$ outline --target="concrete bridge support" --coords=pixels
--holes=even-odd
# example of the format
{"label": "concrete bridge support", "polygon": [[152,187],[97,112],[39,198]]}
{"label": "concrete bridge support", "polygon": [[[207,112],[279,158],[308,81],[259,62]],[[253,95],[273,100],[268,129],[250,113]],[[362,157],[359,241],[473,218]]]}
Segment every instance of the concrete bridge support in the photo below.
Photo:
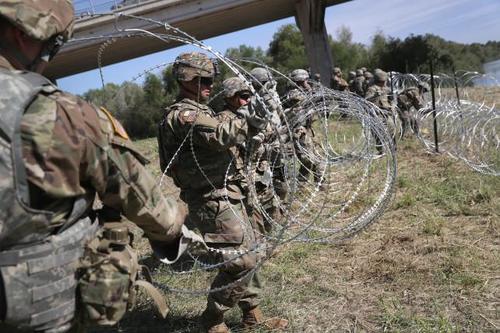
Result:
{"label": "concrete bridge support", "polygon": [[312,75],[319,72],[321,76],[321,82],[325,85],[329,87],[333,65],[330,46],[328,43],[328,37],[324,21],[325,11],[325,5],[323,0],[298,0],[295,5],[296,9],[296,14],[295,16],[296,22],[302,33]]}

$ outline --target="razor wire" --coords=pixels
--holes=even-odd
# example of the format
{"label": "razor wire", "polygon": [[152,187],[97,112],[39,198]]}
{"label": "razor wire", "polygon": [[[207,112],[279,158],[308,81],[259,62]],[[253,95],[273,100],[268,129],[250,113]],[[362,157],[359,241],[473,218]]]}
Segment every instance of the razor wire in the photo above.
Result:
{"label": "razor wire", "polygon": [[[192,295],[200,295],[225,289],[246,279],[269,257],[276,248],[290,242],[338,243],[355,236],[358,232],[378,219],[390,202],[394,190],[396,175],[396,157],[393,139],[394,135],[380,116],[380,111],[375,105],[351,93],[339,92],[311,82],[313,88],[309,91],[302,90],[284,74],[256,60],[242,59],[230,59],[184,32],[163,22],[113,12],[116,32],[91,38],[102,42],[97,55],[103,87],[105,82],[102,61],[109,47],[119,38],[154,38],[166,43],[174,42],[192,46],[212,56],[233,75],[245,80],[256,97],[254,102],[267,118],[273,117],[273,112],[251,84],[252,77],[247,68],[257,66],[267,68],[281,84],[301,91],[302,101],[277,110],[280,121],[269,122],[275,135],[273,141],[274,157],[267,153],[262,153],[255,159],[248,159],[244,168],[245,176],[252,207],[273,227],[267,232],[260,233],[253,229],[248,218],[233,212],[238,218],[246,237],[256,237],[254,244],[244,249],[230,250],[213,247],[195,247],[188,250],[189,263],[183,261],[181,269],[162,266],[162,282],[156,281],[156,285],[165,290]],[[248,254],[255,254],[258,259],[257,267],[235,282],[218,288],[211,288],[204,285],[197,275],[210,272]],[[206,174],[197,158],[197,148],[192,139],[193,132],[189,130],[158,181],[158,185],[163,190],[167,172],[181,149],[185,148],[189,150],[201,174]],[[140,29],[120,29],[118,22],[122,18],[146,21],[164,30],[156,33]],[[267,192],[279,208],[280,216],[271,216],[259,197],[263,183],[267,188]],[[284,185],[288,191],[287,197],[281,197],[276,191],[273,176],[279,167],[282,172]],[[137,81],[149,73],[168,67],[173,63],[168,61],[148,68],[132,77],[132,81]],[[313,125],[306,143],[300,133],[304,121]],[[282,104],[276,92],[268,87],[262,87],[270,93],[278,104]],[[229,201],[226,184],[231,163],[225,171],[225,198]],[[281,96],[285,105],[289,104],[285,96]],[[216,254],[206,258],[207,251]],[[259,175],[259,168],[265,170]]]}
{"label": "razor wire", "polygon": [[[439,150],[454,158],[462,161],[469,167],[478,172],[497,176],[500,175],[500,110],[498,106],[500,99],[500,83],[493,77],[475,72],[460,71],[452,75],[442,73],[434,76],[435,88],[435,109]],[[435,146],[433,132],[433,123],[434,119],[430,93],[424,93],[426,103],[424,107],[415,112],[415,116],[420,126],[417,136],[427,150],[431,152],[435,151]],[[396,73],[393,83],[396,95],[411,87],[415,87],[422,82],[430,87],[430,75],[424,75],[402,74]]]}

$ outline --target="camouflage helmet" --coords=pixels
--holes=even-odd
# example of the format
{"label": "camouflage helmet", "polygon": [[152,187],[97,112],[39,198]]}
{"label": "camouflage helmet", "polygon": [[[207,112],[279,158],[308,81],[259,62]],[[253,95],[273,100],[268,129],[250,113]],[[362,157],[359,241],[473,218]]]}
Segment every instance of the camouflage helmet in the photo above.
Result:
{"label": "camouflage helmet", "polygon": [[271,74],[266,68],[260,67],[256,67],[251,70],[250,73],[252,77],[252,82],[255,83],[259,83],[263,84],[273,79]]}
{"label": "camouflage helmet", "polygon": [[350,71],[348,74],[348,78],[353,79],[355,76],[356,78],[356,72],[354,71]]}
{"label": "camouflage helmet", "polygon": [[374,80],[377,82],[386,82],[388,78],[388,76],[386,72],[382,70],[378,69],[380,70],[376,70],[374,74]]}
{"label": "camouflage helmet", "polygon": [[302,69],[294,69],[290,74],[290,79],[295,82],[299,82],[308,80],[309,78],[309,74],[306,70]]}
{"label": "camouflage helmet", "polygon": [[342,74],[342,72],[340,68],[338,67],[334,67],[332,71],[332,73],[336,75],[338,74]]}
{"label": "camouflage helmet", "polygon": [[249,86],[248,85],[245,81],[238,77],[231,77],[223,81],[223,87],[224,91],[223,93],[225,98],[230,98],[234,96],[239,92],[246,91],[244,92],[249,92],[251,91]]}
{"label": "camouflage helmet", "polygon": [[363,73],[367,71],[367,69],[368,68],[364,67],[359,68],[363,71]]}
{"label": "camouflage helmet", "polygon": [[183,53],[178,56],[175,60],[173,67],[172,72],[175,78],[179,81],[190,81],[197,77],[215,78],[216,72],[216,66],[214,63],[206,54],[198,52],[193,52],[189,53]]}
{"label": "camouflage helmet", "polygon": [[64,42],[72,36],[74,21],[74,10],[71,0],[7,0],[5,1],[0,1],[0,16],[5,18],[12,24],[23,31],[29,36],[40,41],[46,41],[56,36],[60,36]]}
{"label": "camouflage helmet", "polygon": [[363,74],[364,74],[362,69],[357,69],[356,72],[356,76],[363,76]]}
{"label": "camouflage helmet", "polygon": [[369,71],[364,72],[364,75],[365,79],[369,80],[373,78],[373,74]]}

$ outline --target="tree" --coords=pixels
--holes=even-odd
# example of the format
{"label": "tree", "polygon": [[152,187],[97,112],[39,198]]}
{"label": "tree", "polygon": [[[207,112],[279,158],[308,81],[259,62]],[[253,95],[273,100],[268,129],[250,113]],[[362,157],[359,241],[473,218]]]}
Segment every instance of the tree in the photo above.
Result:
{"label": "tree", "polygon": [[307,69],[308,65],[303,38],[301,33],[297,26],[293,24],[288,24],[279,28],[278,32],[275,33],[271,42],[267,53],[272,59],[271,65],[278,70],[284,73],[288,73],[294,69],[300,68]]}
{"label": "tree", "polygon": [[339,67],[345,72],[353,70],[366,65],[368,61],[368,51],[365,46],[360,43],[352,43],[352,31],[347,27],[342,25],[337,32],[336,39],[332,39],[329,35],[329,42],[331,47],[334,66]]}

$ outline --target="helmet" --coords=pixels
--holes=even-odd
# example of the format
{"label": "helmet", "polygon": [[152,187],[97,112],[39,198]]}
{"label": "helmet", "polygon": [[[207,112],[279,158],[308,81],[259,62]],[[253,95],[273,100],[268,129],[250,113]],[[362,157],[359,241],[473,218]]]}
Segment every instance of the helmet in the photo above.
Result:
{"label": "helmet", "polygon": [[6,1],[0,1],[0,15],[6,19],[12,24],[23,31],[29,36],[40,41],[46,41],[54,37],[59,36],[61,44],[72,36],[74,20],[74,10],[71,0],[8,0]]}
{"label": "helmet", "polygon": [[364,67],[359,68],[363,71],[363,73],[367,71],[367,69],[368,68]]}
{"label": "helmet", "polygon": [[332,73],[336,75],[341,74],[342,74],[342,72],[340,68],[338,67],[334,67]]}
{"label": "helmet", "polygon": [[206,54],[198,52],[193,52],[189,53],[184,53],[179,55],[175,60],[172,71],[175,78],[179,81],[190,81],[197,77],[201,77],[214,78],[217,73],[216,65],[214,63]]}
{"label": "helmet", "polygon": [[256,67],[251,70],[250,73],[252,77],[252,82],[254,83],[258,83],[263,84],[273,79],[273,78],[270,72],[266,69],[262,67]]}
{"label": "helmet", "polygon": [[356,72],[356,76],[363,76],[363,74],[364,74],[362,69],[357,69]]}
{"label": "helmet", "polygon": [[349,80],[350,79],[354,79],[352,78],[356,77],[356,72],[354,71],[350,71],[348,75]]}
{"label": "helmet", "polygon": [[290,75],[290,79],[295,82],[299,82],[308,80],[309,78],[309,74],[306,70],[302,69],[296,69],[292,71]]}
{"label": "helmet", "polygon": [[226,98],[230,98],[234,96],[239,92],[245,91],[250,92],[250,88],[246,82],[240,78],[238,77],[231,77],[223,81],[224,97]]}
{"label": "helmet", "polygon": [[376,70],[374,76],[374,80],[377,82],[386,82],[388,77],[386,72],[379,69],[380,70]]}
{"label": "helmet", "polygon": [[371,72],[367,71],[363,73],[365,74],[364,75],[365,79],[369,80],[373,78],[373,74]]}

